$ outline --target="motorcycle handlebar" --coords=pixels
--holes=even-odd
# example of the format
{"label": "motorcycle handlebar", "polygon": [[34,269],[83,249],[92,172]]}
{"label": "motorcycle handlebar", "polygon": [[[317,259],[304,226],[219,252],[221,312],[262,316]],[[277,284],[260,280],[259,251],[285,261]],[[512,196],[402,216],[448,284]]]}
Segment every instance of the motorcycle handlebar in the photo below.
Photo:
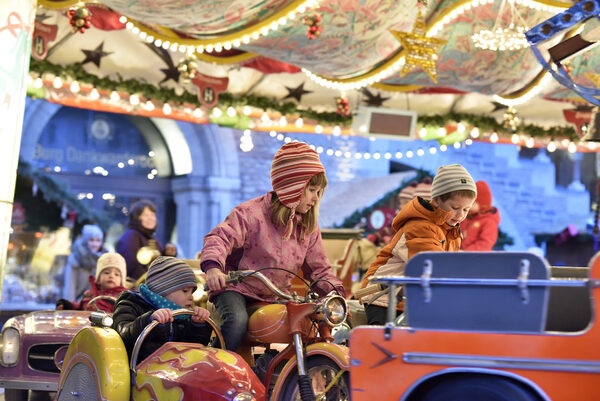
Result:
{"label": "motorcycle handlebar", "polygon": [[[234,285],[241,282],[244,279],[249,276],[252,276],[258,279],[275,295],[283,299],[289,300],[293,300],[294,297],[281,291],[273,282],[260,272],[248,270],[242,271],[233,271],[228,274],[226,280],[226,285]],[[204,285],[204,290],[207,291],[209,290],[208,285]]]}

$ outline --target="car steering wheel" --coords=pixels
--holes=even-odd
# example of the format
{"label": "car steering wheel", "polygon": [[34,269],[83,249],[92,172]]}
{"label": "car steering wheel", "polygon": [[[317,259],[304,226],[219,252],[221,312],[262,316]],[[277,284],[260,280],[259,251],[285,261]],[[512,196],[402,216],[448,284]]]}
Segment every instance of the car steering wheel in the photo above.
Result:
{"label": "car steering wheel", "polygon": [[[143,342],[147,336],[156,326],[160,324],[158,321],[152,321],[148,326],[147,325],[137,339],[133,348],[130,361],[130,371],[135,373],[138,356],[141,346]],[[204,322],[209,324],[212,328],[219,342],[221,349],[226,349],[225,345],[225,341],[222,334],[220,329],[216,323],[210,318],[209,318]],[[188,315],[192,316],[193,312],[187,309],[179,309],[172,312],[173,317],[184,315]]]}
{"label": "car steering wheel", "polygon": [[114,305],[115,305],[117,300],[115,297],[107,295],[98,295],[100,296],[93,297],[88,303],[86,307],[86,310],[97,311],[100,309],[96,306],[96,302],[100,300],[106,300],[110,302]]}

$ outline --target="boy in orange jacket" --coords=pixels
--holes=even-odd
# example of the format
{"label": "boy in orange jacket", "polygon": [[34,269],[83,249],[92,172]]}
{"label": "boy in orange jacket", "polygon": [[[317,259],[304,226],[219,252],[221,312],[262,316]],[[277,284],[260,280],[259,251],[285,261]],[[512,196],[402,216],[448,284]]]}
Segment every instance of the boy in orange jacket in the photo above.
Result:
{"label": "boy in orange jacket", "polygon": [[[393,220],[392,226],[396,232],[391,242],[382,249],[375,260],[369,268],[362,282],[362,288],[376,284],[369,284],[369,278],[386,275],[403,275],[405,265],[409,258],[420,252],[431,251],[459,251],[461,242],[460,223],[465,219],[477,195],[477,189],[473,179],[464,167],[459,164],[440,166],[432,183],[431,192],[431,202],[417,196],[404,206]],[[385,324],[388,301],[388,296],[383,294],[385,290],[362,297],[361,301],[365,306],[368,324],[379,325]]]}

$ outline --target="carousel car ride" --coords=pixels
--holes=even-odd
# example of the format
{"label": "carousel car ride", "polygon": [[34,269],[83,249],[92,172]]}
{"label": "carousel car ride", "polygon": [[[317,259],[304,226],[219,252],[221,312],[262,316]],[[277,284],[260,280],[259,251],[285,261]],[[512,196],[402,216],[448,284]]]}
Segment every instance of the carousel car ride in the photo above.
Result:
{"label": "carousel car ride", "polygon": [[[352,400],[450,401],[458,399],[496,401],[544,401],[597,400],[600,380],[600,351],[597,346],[600,336],[597,320],[600,307],[600,253],[590,261],[589,276],[557,277],[546,261],[533,254],[512,252],[462,252],[458,253],[421,253],[409,260],[403,276],[388,276],[372,280],[389,286],[391,295],[402,285],[405,291],[405,326],[399,327],[394,324],[396,296],[391,296],[387,324],[383,326],[362,326],[351,331],[350,342]],[[555,303],[559,297],[561,306]]]}
{"label": "carousel car ride", "polygon": [[56,311],[50,310],[32,312],[14,317],[7,320],[2,329],[0,344],[0,388],[5,388],[5,401],[18,401],[27,399],[28,391],[52,392],[57,390],[60,370],[68,345],[77,332],[82,328],[90,325],[90,311]]}

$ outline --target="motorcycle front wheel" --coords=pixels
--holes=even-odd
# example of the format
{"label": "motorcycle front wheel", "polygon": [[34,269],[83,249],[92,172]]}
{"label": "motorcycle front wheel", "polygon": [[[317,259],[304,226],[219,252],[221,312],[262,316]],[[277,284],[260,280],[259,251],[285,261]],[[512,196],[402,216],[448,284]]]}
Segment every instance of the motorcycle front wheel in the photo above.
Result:
{"label": "motorcycle front wheel", "polygon": [[[311,381],[313,390],[317,401],[348,401],[350,396],[349,375],[347,371],[343,371],[335,362],[328,358],[323,356],[315,356],[308,359],[306,366],[307,373]],[[302,401],[300,394],[298,383],[298,372],[294,371],[284,382],[278,401]]]}

